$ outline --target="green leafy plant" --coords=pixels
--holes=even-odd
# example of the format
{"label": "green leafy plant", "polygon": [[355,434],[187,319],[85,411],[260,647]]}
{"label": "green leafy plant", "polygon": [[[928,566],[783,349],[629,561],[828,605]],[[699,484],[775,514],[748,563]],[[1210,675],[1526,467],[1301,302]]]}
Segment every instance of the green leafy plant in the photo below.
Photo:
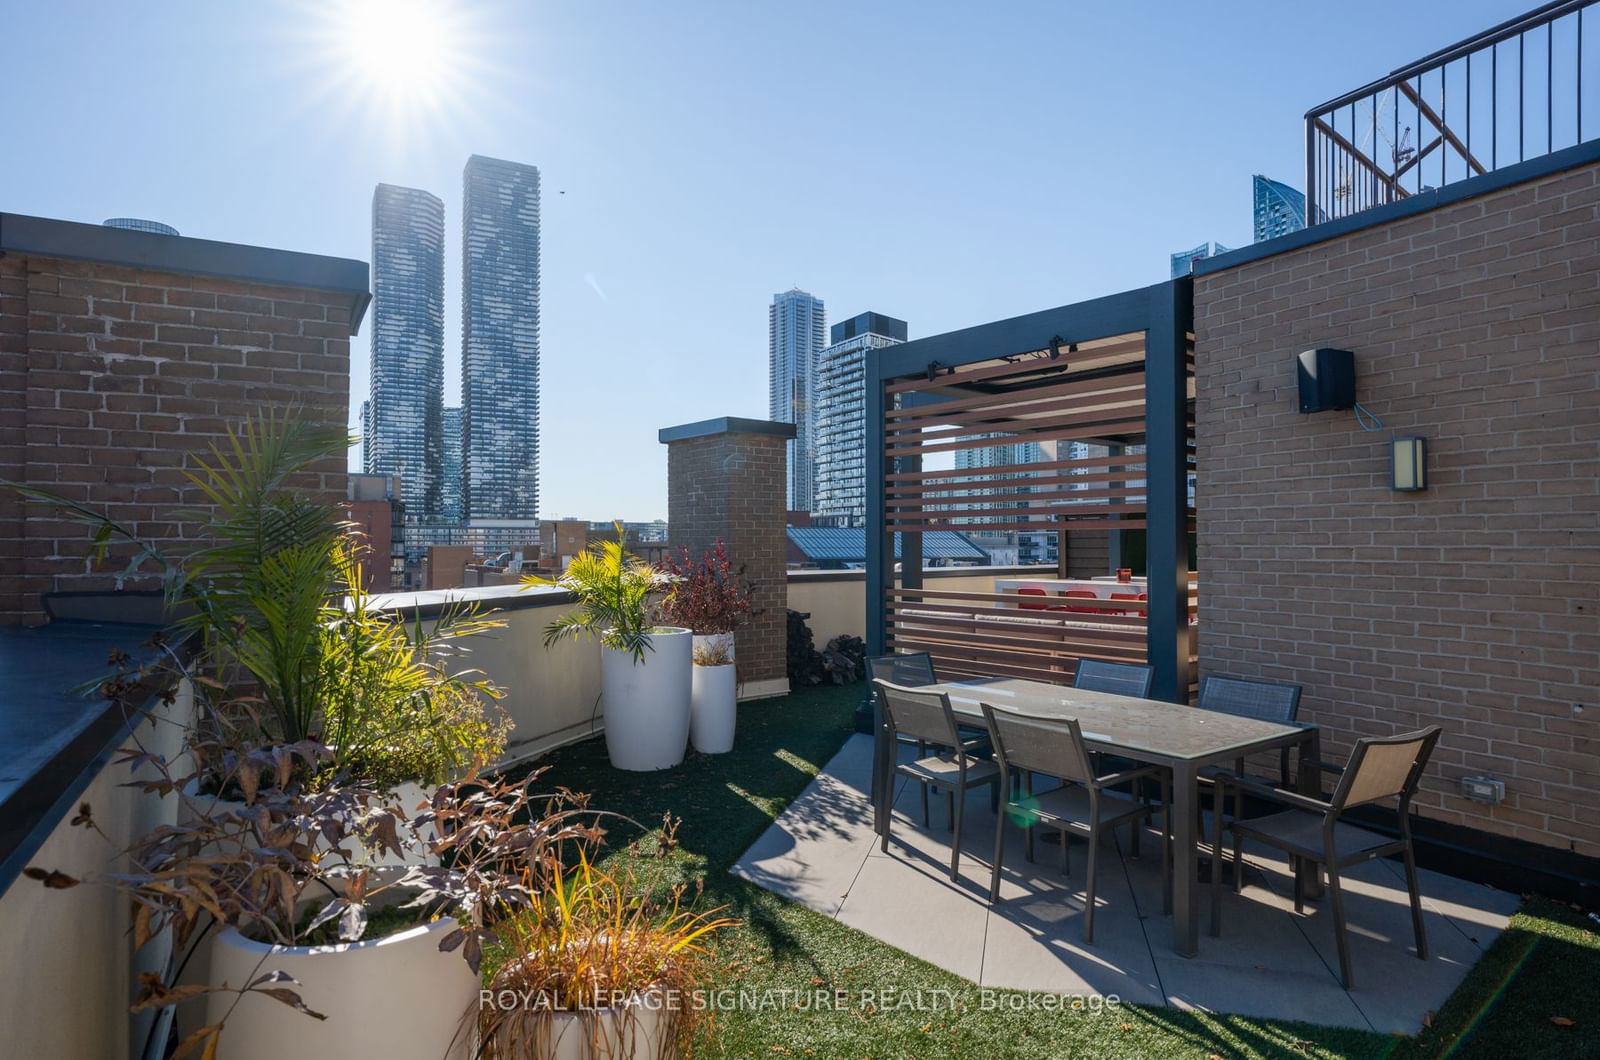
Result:
{"label": "green leafy plant", "polygon": [[[708,937],[738,922],[720,915],[722,907],[699,913],[685,906],[683,886],[675,888],[666,902],[651,901],[630,874],[602,870],[580,849],[577,862],[552,869],[539,898],[497,928],[511,955],[491,978],[486,995],[516,998],[517,1004],[480,1007],[480,1054],[484,1060],[531,1060],[553,1055],[556,1014],[576,1015],[590,1055],[686,1056],[698,1010],[690,994],[703,979]],[[648,1005],[628,1004],[626,999],[653,994]],[[644,1020],[658,1014],[661,1020],[653,1035]]]}
{"label": "green leafy plant", "polygon": [[436,784],[494,760],[504,748],[511,727],[510,718],[488,704],[504,695],[482,672],[460,666],[471,650],[464,640],[506,624],[464,605],[447,605],[438,617],[426,622],[416,613],[408,620],[374,608],[365,587],[355,543],[348,539],[339,545],[337,568],[344,594],[326,609],[319,622],[317,694],[323,711],[317,737],[336,749],[340,769],[373,783],[393,785],[407,780]]}
{"label": "green leafy plant", "polygon": [[578,606],[546,626],[543,640],[548,647],[562,640],[581,636],[598,637],[605,647],[632,653],[636,664],[643,661],[645,652],[651,648],[649,636],[661,628],[656,623],[655,604],[657,596],[673,585],[673,576],[657,569],[626,551],[624,529],[620,522],[615,524],[615,540],[599,540],[573,559],[563,574],[555,580],[529,574],[522,579],[523,587],[559,587],[573,592],[578,598]]}
{"label": "green leafy plant", "polygon": [[248,679],[284,743],[307,738],[318,710],[319,620],[337,586],[337,546],[350,531],[336,507],[293,488],[292,480],[320,459],[342,455],[351,440],[343,430],[309,423],[291,414],[263,411],[233,429],[183,473],[210,506],[174,511],[175,520],[202,529],[182,555],[171,554],[107,515],[77,501],[32,487],[16,487],[25,497],[51,505],[93,529],[92,559],[104,564],[114,544],[131,548],[131,557],[116,585],[148,569],[159,575],[178,632],[198,634],[208,659],[223,680]]}
{"label": "green leafy plant", "polygon": [[[264,958],[248,982],[179,983],[180,974],[209,932],[226,925],[255,940],[290,947],[354,941],[449,917],[455,925],[439,939],[440,951],[458,951],[475,974],[500,921],[534,907],[572,845],[586,852],[603,841],[598,820],[618,816],[589,809],[587,797],[565,791],[538,795],[532,788],[540,770],[516,781],[481,777],[474,768],[415,807],[404,806],[394,793],[342,771],[331,777],[303,767],[329,763],[332,750],[311,741],[253,747],[194,738],[182,754],[169,758],[146,749],[138,726],[116,763],[141,772],[141,778],[127,785],[145,794],[179,798],[184,810],[123,848],[110,848],[106,869],[75,876],[55,866],[28,865],[22,875],[56,891],[88,882],[121,891],[133,901],[132,937],[135,948],[168,931],[180,956],[163,971],[142,973],[132,1011],[165,1008],[216,993],[237,995],[220,1020],[197,1029],[179,1046],[179,1054],[201,1047],[212,1057],[236,1004],[247,994],[259,992],[315,1020],[326,1018],[303,999],[297,981]],[[105,683],[105,692],[122,710],[136,710],[126,696],[154,674],[123,656],[118,675]],[[193,795],[194,783],[205,768],[219,774],[242,795],[239,803]],[[69,824],[111,838],[98,824],[92,804],[83,802]],[[398,868],[375,868],[383,858]]]}
{"label": "green leafy plant", "polygon": [[176,512],[178,520],[204,528],[184,554],[171,554],[90,506],[36,488],[16,487],[28,498],[51,505],[93,528],[92,558],[104,563],[114,545],[131,548],[131,558],[118,583],[146,568],[159,574],[178,635],[191,635],[199,649],[196,669],[201,678],[237,693],[204,721],[247,742],[289,744],[317,741],[337,748],[340,768],[373,782],[438,781],[502,751],[509,724],[487,705],[501,693],[478,672],[459,668],[465,638],[504,624],[461,606],[428,623],[376,610],[364,589],[353,531],[335,504],[298,487],[318,460],[342,456],[350,440],[344,430],[307,423],[293,414],[264,411],[233,429],[185,474],[209,506]]}

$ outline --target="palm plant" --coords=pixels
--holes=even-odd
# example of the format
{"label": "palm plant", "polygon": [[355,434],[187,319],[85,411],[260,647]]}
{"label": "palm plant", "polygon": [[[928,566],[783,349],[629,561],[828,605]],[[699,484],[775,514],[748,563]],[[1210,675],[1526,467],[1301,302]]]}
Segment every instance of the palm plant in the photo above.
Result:
{"label": "palm plant", "polygon": [[92,559],[103,563],[113,544],[132,546],[132,555],[116,585],[150,567],[160,576],[168,609],[179,632],[197,634],[207,657],[223,671],[242,669],[275,721],[278,737],[289,743],[308,737],[316,710],[318,619],[337,587],[336,547],[350,529],[335,507],[291,489],[291,479],[319,459],[341,454],[351,442],[344,430],[310,423],[291,415],[263,411],[211,447],[210,457],[195,456],[196,469],[182,472],[211,507],[176,511],[178,521],[205,527],[205,534],[184,556],[171,556],[121,523],[87,505],[37,488],[16,486],[25,497],[51,505],[93,528]]}
{"label": "palm plant", "polygon": [[636,663],[643,661],[645,650],[653,650],[649,636],[658,629],[653,598],[673,585],[673,576],[654,567],[626,551],[624,527],[615,522],[615,539],[597,541],[571,561],[563,575],[554,580],[528,574],[522,580],[523,587],[559,587],[576,593],[579,606],[548,624],[543,635],[546,648],[563,639],[597,635],[604,647],[631,653]]}
{"label": "palm plant", "polygon": [[[341,455],[351,441],[342,429],[308,423],[292,414],[264,411],[243,423],[184,474],[210,506],[176,513],[182,521],[205,526],[204,537],[182,556],[171,556],[117,521],[81,503],[33,488],[16,487],[29,498],[51,504],[93,528],[93,558],[102,562],[113,544],[132,545],[133,555],[119,582],[149,566],[159,573],[177,632],[193,635],[201,650],[200,664],[219,685],[251,693],[242,704],[255,731],[245,737],[290,744],[316,740],[338,748],[342,765],[373,781],[438,780],[502,749],[508,725],[485,711],[483,701],[501,694],[476,671],[451,669],[463,638],[504,624],[457,607],[425,627],[419,616],[409,623],[374,609],[364,588],[351,530],[337,506],[295,487],[316,461]],[[238,720],[219,713],[210,720],[225,727]]]}
{"label": "palm plant", "polygon": [[320,740],[338,749],[340,766],[355,776],[386,785],[412,780],[436,784],[495,757],[503,748],[511,726],[507,716],[486,711],[484,700],[497,700],[505,694],[477,669],[453,669],[453,663],[471,652],[462,640],[506,624],[464,605],[449,605],[438,618],[425,623],[419,615],[397,621],[391,612],[376,610],[365,587],[355,543],[347,539],[337,549],[337,568],[344,591],[339,602],[327,608],[318,626],[320,666],[314,692],[322,711]]}

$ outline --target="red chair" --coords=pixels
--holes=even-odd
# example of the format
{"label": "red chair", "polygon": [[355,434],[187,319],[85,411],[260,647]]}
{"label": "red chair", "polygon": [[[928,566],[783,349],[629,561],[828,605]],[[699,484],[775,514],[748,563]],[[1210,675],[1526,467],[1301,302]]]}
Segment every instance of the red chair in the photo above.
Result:
{"label": "red chair", "polygon": [[[1061,595],[1065,598],[1072,599],[1099,599],[1095,592],[1087,590],[1067,590]],[[1072,607],[1059,605],[1051,609],[1076,613],[1103,614],[1106,612],[1096,608]]]}
{"label": "red chair", "polygon": [[[1022,587],[1017,590],[1019,595],[1045,597],[1049,595],[1044,589],[1035,587]],[[1026,610],[1044,610],[1048,609],[1046,604],[1040,603],[1020,602],[1020,608]]]}
{"label": "red chair", "polygon": [[[1147,594],[1113,593],[1108,597],[1112,600],[1131,600],[1135,601],[1145,599]],[[1130,611],[1125,610],[1107,613],[1121,615],[1136,615],[1140,613],[1139,611]]]}

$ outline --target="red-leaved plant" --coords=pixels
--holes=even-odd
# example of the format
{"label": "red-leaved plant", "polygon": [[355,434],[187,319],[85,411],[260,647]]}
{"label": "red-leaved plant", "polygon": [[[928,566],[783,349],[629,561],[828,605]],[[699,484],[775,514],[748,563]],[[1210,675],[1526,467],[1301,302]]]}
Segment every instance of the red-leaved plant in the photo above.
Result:
{"label": "red-leaved plant", "polygon": [[717,634],[734,632],[755,611],[753,597],[754,588],[745,577],[745,567],[734,569],[719,538],[711,551],[704,553],[699,563],[691,562],[687,547],[682,548],[681,562],[668,555],[662,567],[675,580],[662,605],[662,616],[668,623],[689,628],[696,634]]}

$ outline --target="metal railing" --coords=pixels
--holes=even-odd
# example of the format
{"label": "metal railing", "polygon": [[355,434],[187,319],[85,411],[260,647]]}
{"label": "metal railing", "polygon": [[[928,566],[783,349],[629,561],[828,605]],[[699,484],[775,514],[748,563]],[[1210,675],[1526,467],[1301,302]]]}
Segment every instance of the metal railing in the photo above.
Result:
{"label": "metal railing", "polygon": [[1379,80],[1306,112],[1306,222],[1313,226],[1579,144],[1600,135],[1600,63],[1592,45],[1585,51],[1585,33],[1595,31],[1597,0],[1557,0],[1421,59]]}

